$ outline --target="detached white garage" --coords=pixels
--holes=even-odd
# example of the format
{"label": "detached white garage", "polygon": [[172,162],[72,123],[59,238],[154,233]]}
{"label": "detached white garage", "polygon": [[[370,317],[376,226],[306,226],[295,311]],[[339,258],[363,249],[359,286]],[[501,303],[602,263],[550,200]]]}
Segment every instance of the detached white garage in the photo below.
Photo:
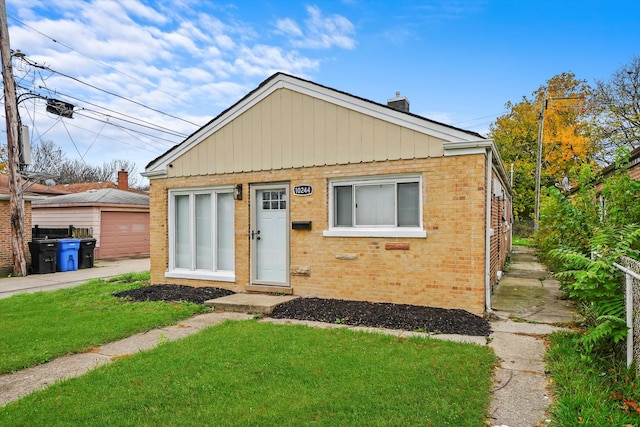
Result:
{"label": "detached white garage", "polygon": [[95,259],[100,259],[141,256],[148,256],[150,252],[149,237],[150,233],[149,212],[149,195],[111,188],[107,189],[90,190],[85,192],[53,197],[33,203],[32,216],[33,226],[38,226],[42,228],[66,228],[70,225],[79,228],[93,228],[93,236],[96,240]]}

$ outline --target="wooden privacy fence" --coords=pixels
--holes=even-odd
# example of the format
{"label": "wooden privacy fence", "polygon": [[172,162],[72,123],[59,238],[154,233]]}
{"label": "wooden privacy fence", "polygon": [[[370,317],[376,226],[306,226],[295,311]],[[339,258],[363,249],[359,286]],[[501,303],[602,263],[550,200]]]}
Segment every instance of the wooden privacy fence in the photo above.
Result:
{"label": "wooden privacy fence", "polygon": [[74,238],[89,238],[93,237],[93,227],[81,228],[70,225],[66,228],[42,228],[36,225],[32,229],[32,239],[43,239],[47,238],[52,239],[73,237]]}

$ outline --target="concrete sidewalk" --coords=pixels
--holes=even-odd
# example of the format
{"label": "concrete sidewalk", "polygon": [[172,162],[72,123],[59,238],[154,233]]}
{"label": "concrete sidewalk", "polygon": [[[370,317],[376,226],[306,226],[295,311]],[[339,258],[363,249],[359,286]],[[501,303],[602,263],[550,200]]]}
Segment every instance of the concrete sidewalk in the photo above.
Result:
{"label": "concrete sidewalk", "polygon": [[573,321],[575,315],[571,304],[564,299],[557,280],[551,278],[549,274],[536,258],[532,249],[523,247],[514,247],[510,266],[492,296],[493,320],[491,324],[493,332],[490,336],[490,346],[499,358],[499,365],[494,374],[494,390],[490,411],[491,421],[494,426],[525,427],[544,425],[545,416],[551,402],[549,390],[550,384],[545,372],[545,336],[555,331],[562,330],[561,326]]}
{"label": "concrete sidewalk", "polygon": [[41,291],[47,291],[76,286],[92,279],[99,278],[106,278],[128,273],[149,271],[150,267],[150,263],[149,258],[126,258],[128,259],[96,260],[93,268],[79,269],[75,271],[61,272],[46,274],[34,274],[23,277],[10,277],[0,279],[0,298],[5,298],[12,295],[20,293],[31,293]]}

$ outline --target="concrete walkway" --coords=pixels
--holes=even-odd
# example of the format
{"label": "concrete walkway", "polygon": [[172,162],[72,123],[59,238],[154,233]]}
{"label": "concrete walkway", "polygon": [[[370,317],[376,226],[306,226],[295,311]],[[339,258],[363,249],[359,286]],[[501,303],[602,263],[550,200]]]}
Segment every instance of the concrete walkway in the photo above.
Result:
{"label": "concrete walkway", "polygon": [[545,346],[544,337],[574,320],[574,312],[570,303],[564,300],[557,280],[550,278],[550,275],[537,260],[532,250],[524,247],[514,247],[511,263],[503,278],[495,290],[492,299],[493,316],[491,340],[489,344],[501,361],[494,374],[494,391],[490,410],[491,422],[496,426],[521,427],[530,427],[544,424],[546,412],[551,402],[549,391],[549,381],[545,373],[545,364],[544,360]]}

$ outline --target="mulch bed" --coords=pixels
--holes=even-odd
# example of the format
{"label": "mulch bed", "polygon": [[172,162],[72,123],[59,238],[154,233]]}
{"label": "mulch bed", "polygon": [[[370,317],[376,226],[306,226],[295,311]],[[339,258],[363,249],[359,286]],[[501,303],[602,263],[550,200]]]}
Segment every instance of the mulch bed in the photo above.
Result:
{"label": "mulch bed", "polygon": [[460,309],[447,309],[400,304],[380,303],[312,298],[299,298],[276,307],[270,317],[277,318],[285,318],[364,326],[448,334],[457,334],[479,336],[488,336],[491,332],[489,322],[485,319]]}
{"label": "mulch bed", "polygon": [[[403,304],[379,303],[313,298],[299,298],[276,307],[270,317],[277,318],[304,320],[372,327],[447,334],[457,334],[479,336],[487,336],[492,332],[488,320],[459,309],[446,309]],[[163,284],[143,287],[113,294],[117,297],[127,298],[133,301],[168,301],[181,302],[186,301],[202,304],[207,300],[234,294],[230,291],[213,287],[195,287]]]}
{"label": "mulch bed", "polygon": [[179,285],[159,284],[161,285],[145,286],[134,289],[113,294],[115,297],[126,298],[136,302],[151,301],[191,302],[198,304],[203,304],[208,300],[222,297],[233,294],[234,292],[227,290],[214,287],[194,287]]}

